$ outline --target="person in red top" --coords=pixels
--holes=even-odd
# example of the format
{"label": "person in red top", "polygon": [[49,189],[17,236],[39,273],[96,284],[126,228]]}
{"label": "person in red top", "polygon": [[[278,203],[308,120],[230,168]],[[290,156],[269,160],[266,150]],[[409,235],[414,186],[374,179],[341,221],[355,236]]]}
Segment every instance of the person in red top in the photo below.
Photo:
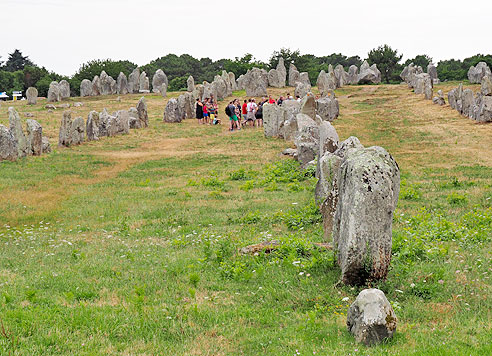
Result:
{"label": "person in red top", "polygon": [[242,106],[242,116],[245,120],[246,119],[247,111],[247,100],[244,100],[244,102]]}
{"label": "person in red top", "polygon": [[275,104],[276,103],[274,99],[273,99],[271,95],[269,95],[269,98],[268,103],[271,104]]}
{"label": "person in red top", "polygon": [[203,122],[204,124],[208,124],[209,120],[209,113],[208,108],[209,102],[209,98],[206,98],[203,104]]}

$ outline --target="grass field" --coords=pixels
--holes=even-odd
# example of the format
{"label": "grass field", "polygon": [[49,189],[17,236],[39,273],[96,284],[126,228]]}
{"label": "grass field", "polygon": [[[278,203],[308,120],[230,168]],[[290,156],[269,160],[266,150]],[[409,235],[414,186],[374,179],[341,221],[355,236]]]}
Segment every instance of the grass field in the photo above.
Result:
{"label": "grass field", "polygon": [[[33,112],[51,141],[54,153],[0,164],[0,355],[427,355],[492,355],[492,208],[492,125],[478,125],[446,106],[440,107],[415,95],[404,85],[348,86],[337,90],[341,114],[334,124],[342,140],[355,134],[365,146],[382,145],[397,159],[402,175],[400,198],[394,221],[392,266],[387,281],[374,285],[385,292],[398,317],[397,335],[389,342],[369,349],[356,343],[346,329],[346,310],[362,288],[339,285],[339,272],[331,251],[316,249],[312,243],[323,241],[321,217],[313,202],[315,181],[311,171],[299,171],[298,164],[279,155],[291,142],[265,138],[261,130],[251,128],[229,134],[226,121],[221,127],[200,126],[192,119],[179,124],[164,124],[161,117],[167,100],[155,95],[146,95],[151,127],[67,149],[56,147],[61,110],[48,114],[43,101],[31,108],[20,102],[13,104],[20,113]],[[70,98],[85,104],[72,112],[85,118],[91,109],[115,111],[136,105],[139,95],[120,97]],[[280,239],[280,249],[270,255],[244,256],[237,253],[238,248],[267,239]],[[7,104],[1,103],[0,123],[8,124]],[[438,85],[445,93],[458,83]],[[273,95],[288,91],[275,89]],[[223,114],[225,100],[218,109]]]}

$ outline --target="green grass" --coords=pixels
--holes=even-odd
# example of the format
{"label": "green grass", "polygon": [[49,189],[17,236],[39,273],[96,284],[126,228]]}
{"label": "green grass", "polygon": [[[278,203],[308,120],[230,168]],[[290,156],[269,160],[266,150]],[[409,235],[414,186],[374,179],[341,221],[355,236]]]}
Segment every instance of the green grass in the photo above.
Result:
{"label": "green grass", "polygon": [[[491,301],[492,178],[490,165],[455,158],[453,148],[444,143],[437,149],[435,135],[427,132],[411,137],[418,119],[408,108],[393,109],[388,87],[376,91],[367,103],[359,87],[343,89],[357,94],[355,100],[371,107],[367,113],[334,122],[342,139],[355,132],[365,145],[381,144],[394,154],[402,171],[401,193],[393,224],[393,258],[388,280],[370,285],[384,290],[398,317],[398,330],[392,341],[370,348],[358,345],[345,328],[347,308],[363,287],[341,286],[333,252],[316,248],[312,242],[323,242],[321,215],[314,203],[314,171],[301,171],[296,162],[277,156],[287,143],[263,137],[261,132],[251,129],[227,135],[212,127],[200,127],[188,122],[178,125],[162,125],[156,113],[151,119],[152,127],[137,133],[11,163],[0,163],[0,321],[6,332],[0,332],[0,355],[429,355],[483,355],[492,354]],[[281,244],[274,253],[242,256],[237,250],[247,245],[275,239]],[[151,156],[162,141],[178,139],[175,154]],[[120,153],[150,153],[130,161]],[[348,99],[342,103],[347,109],[359,107]],[[429,151],[412,152],[416,143]],[[442,162],[454,161],[453,166],[441,166]]]}

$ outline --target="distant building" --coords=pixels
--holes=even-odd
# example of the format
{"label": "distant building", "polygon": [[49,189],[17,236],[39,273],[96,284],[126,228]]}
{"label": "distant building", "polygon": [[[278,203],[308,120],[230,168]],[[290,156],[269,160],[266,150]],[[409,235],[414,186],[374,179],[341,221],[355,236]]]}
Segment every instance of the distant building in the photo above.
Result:
{"label": "distant building", "polygon": [[4,101],[8,99],[10,97],[5,93],[7,92],[0,92],[0,100],[4,100]]}

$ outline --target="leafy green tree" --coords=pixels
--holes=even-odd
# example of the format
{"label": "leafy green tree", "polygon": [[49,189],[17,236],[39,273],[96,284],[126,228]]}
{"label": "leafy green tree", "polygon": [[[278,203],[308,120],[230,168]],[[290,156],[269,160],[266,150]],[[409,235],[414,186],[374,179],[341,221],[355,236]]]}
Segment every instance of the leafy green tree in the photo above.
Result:
{"label": "leafy green tree", "polygon": [[187,80],[188,76],[180,76],[182,77],[177,77],[173,79],[169,82],[169,91],[186,91],[187,89]]}
{"label": "leafy green tree", "polygon": [[393,50],[389,45],[384,45],[372,50],[368,54],[368,63],[371,65],[376,64],[381,73],[382,77],[387,84],[393,81],[398,81],[399,72],[401,71],[401,66],[398,65],[403,56],[398,54],[397,50]]}
{"label": "leafy green tree", "polygon": [[410,63],[414,63],[415,66],[421,66],[425,73],[426,69],[427,71],[427,67],[431,62],[432,64],[432,58],[429,56],[424,54],[422,55],[417,55],[415,58],[411,59],[407,59],[404,64],[406,66],[410,64]]}
{"label": "leafy green tree", "polygon": [[464,70],[463,63],[459,60],[452,59],[448,60],[438,61],[437,70],[438,76],[441,81],[458,80],[463,80],[467,78],[467,73],[468,69]]}
{"label": "leafy green tree", "polygon": [[27,57],[29,56],[23,56],[21,51],[17,49],[15,49],[13,53],[9,54],[9,57],[3,69],[10,72],[14,72],[19,70],[23,70],[25,66],[29,65],[33,65],[32,61]]}
{"label": "leafy green tree", "polygon": [[278,64],[280,58],[284,58],[284,63],[288,71],[288,69],[291,63],[294,63],[297,67],[297,59],[298,59],[300,55],[300,51],[298,50],[294,50],[294,51],[288,48],[282,48],[278,51],[274,51],[271,56],[268,63],[268,67],[271,69],[275,69]]}
{"label": "leafy green tree", "polygon": [[254,67],[263,68],[265,67],[265,64],[260,61],[256,60],[253,55],[249,53],[240,58],[236,56],[234,60],[227,59],[223,60],[223,69],[228,72],[232,72],[238,77],[246,73],[246,72]]}

